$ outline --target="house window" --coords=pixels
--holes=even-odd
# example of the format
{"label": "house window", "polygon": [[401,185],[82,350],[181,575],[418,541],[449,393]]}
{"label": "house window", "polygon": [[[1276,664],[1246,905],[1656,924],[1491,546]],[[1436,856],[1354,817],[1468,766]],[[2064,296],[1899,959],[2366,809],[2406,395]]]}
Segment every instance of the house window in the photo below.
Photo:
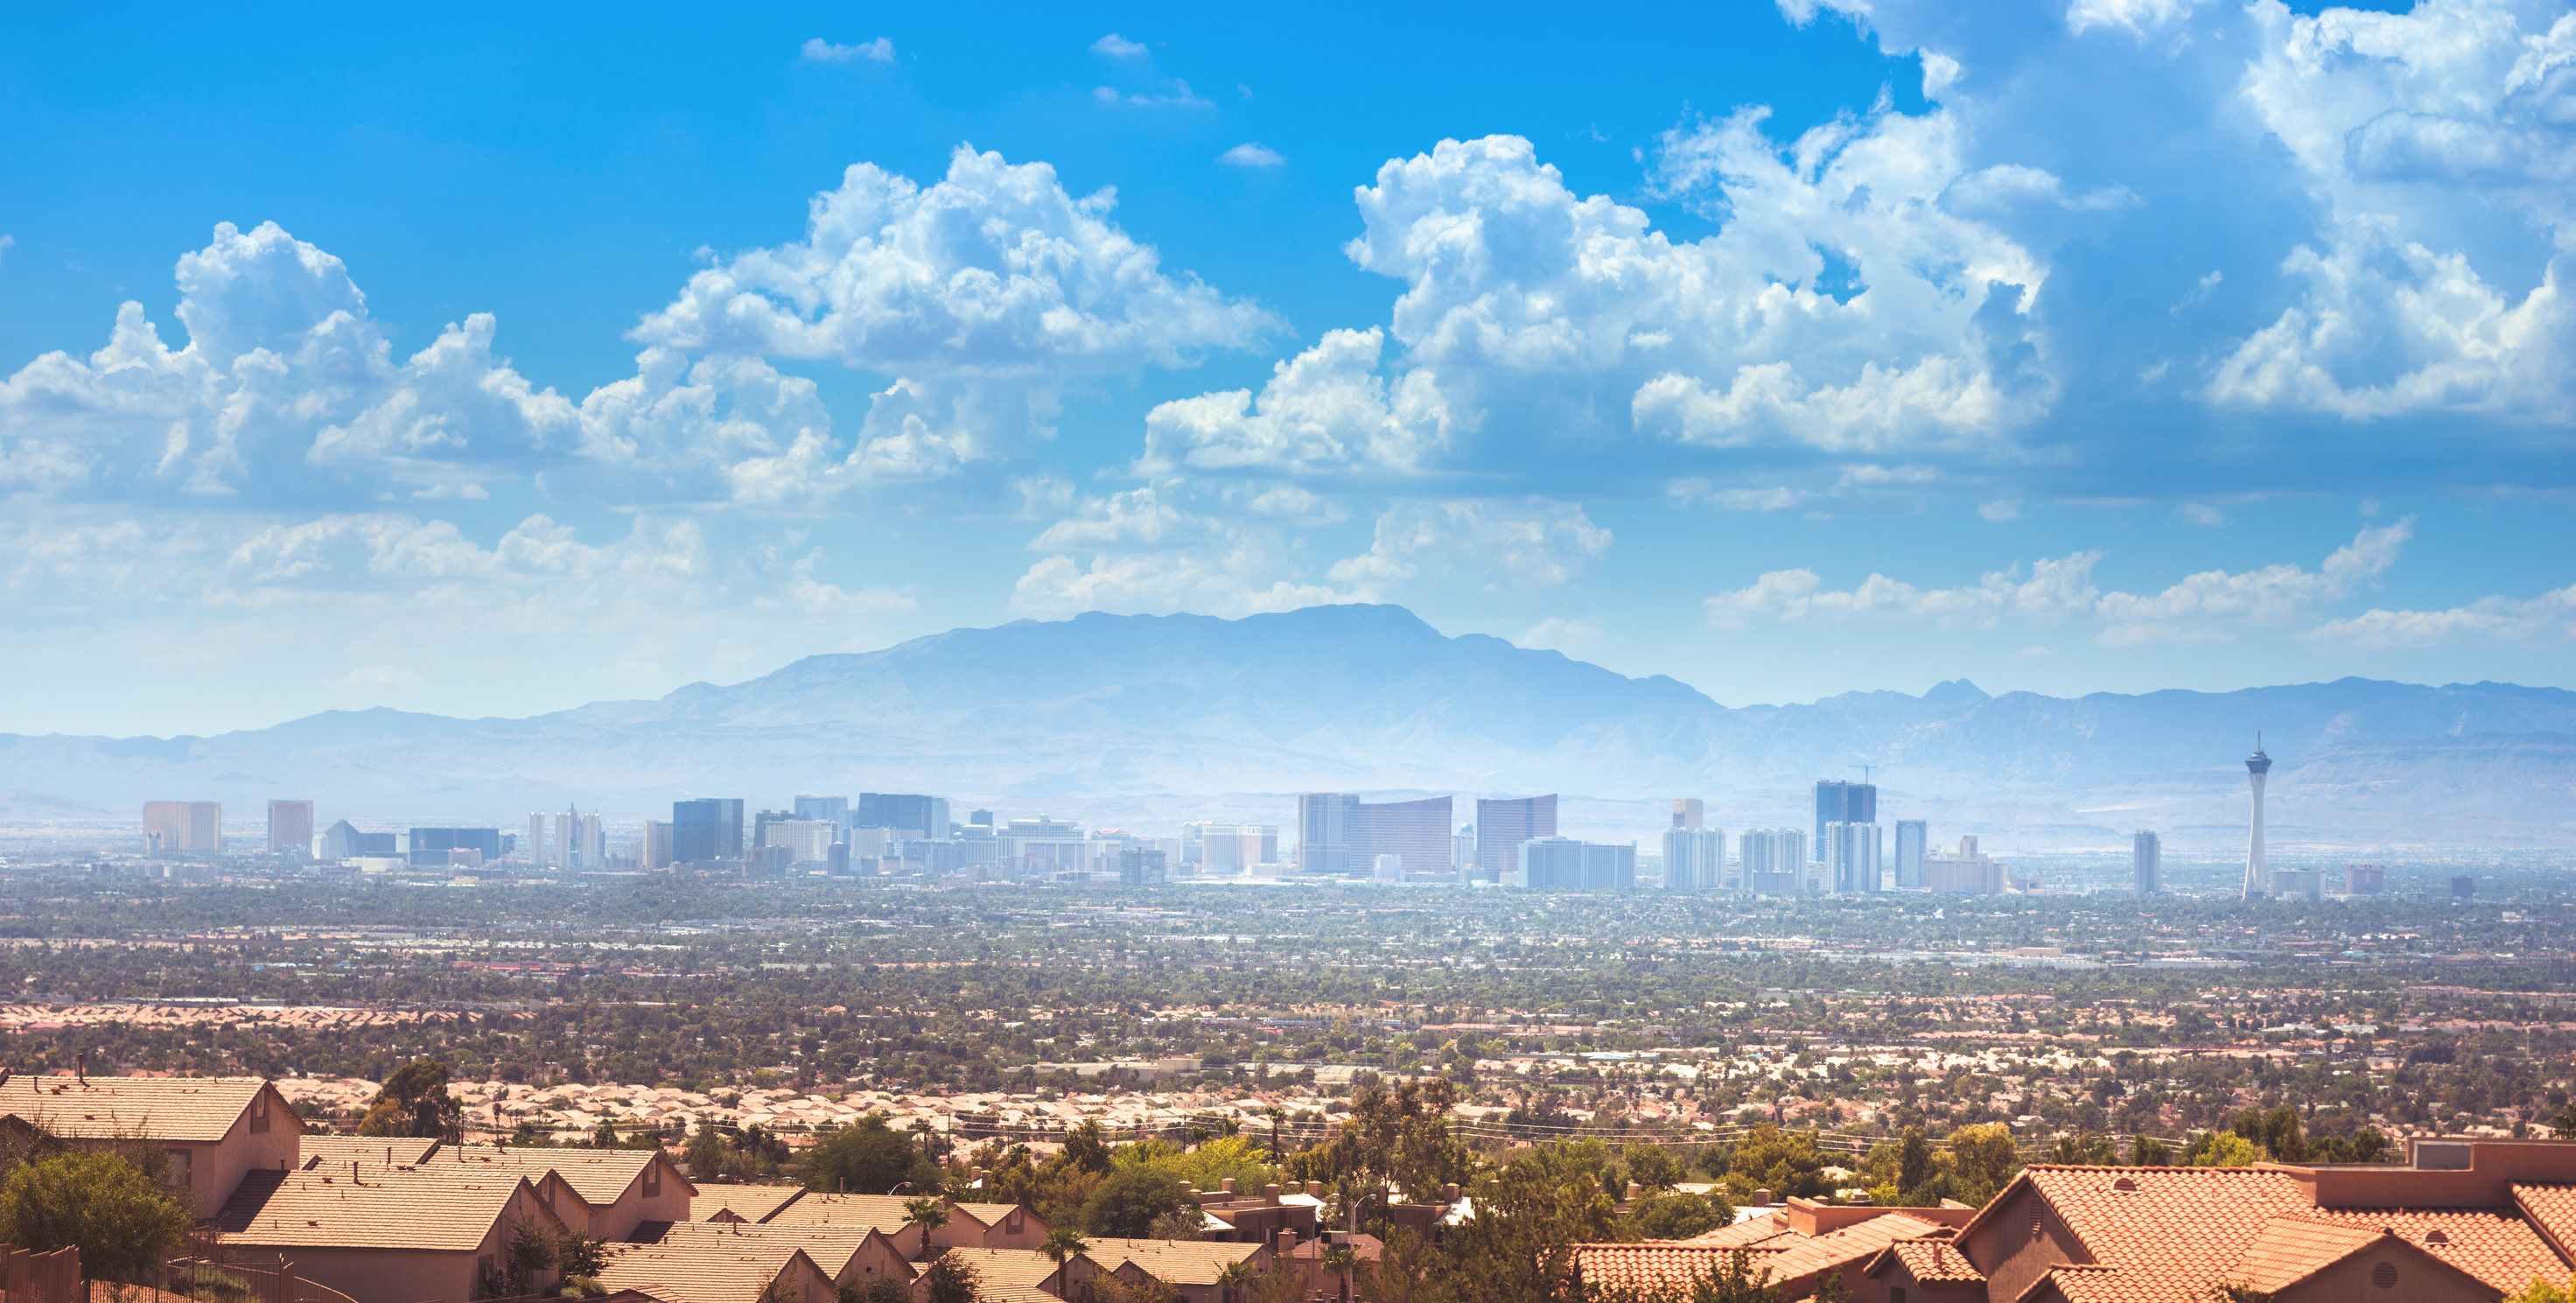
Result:
{"label": "house window", "polygon": [[1889,1303],[1907,1303],[1907,1290],[1902,1287],[1891,1287],[1889,1294]]}
{"label": "house window", "polygon": [[2372,1280],[2375,1287],[2382,1290],[2393,1289],[2399,1275],[2396,1267],[2392,1262],[2382,1261],[2373,1266]]}
{"label": "house window", "polygon": [[251,1134],[265,1133],[270,1129],[269,1110],[269,1102],[265,1091],[256,1096],[252,1106],[248,1129]]}
{"label": "house window", "polygon": [[1005,1227],[1006,1234],[1016,1235],[1022,1231],[1022,1214],[1015,1208],[1006,1218]]}
{"label": "house window", "polygon": [[170,1184],[183,1187],[191,1186],[193,1179],[193,1151],[182,1148],[166,1149],[169,1163],[168,1176]]}

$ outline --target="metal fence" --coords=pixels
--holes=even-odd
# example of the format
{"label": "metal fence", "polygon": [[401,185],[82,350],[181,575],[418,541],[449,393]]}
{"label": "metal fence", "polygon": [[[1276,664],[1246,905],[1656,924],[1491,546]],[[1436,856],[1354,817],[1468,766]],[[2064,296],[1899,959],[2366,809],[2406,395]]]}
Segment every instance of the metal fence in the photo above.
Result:
{"label": "metal fence", "polygon": [[[282,1262],[273,1267],[253,1266],[193,1255],[168,1258],[160,1268],[158,1286],[167,1292],[184,1295],[204,1303],[356,1303],[342,1292],[296,1276],[292,1262]],[[14,1293],[9,1303],[17,1303]]]}

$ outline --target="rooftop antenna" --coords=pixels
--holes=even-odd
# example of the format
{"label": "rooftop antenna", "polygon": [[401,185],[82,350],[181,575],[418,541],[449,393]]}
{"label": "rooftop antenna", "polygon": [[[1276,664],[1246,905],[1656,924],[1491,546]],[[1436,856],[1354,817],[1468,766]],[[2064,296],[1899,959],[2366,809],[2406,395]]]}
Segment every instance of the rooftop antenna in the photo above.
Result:
{"label": "rooftop antenna", "polygon": [[1863,785],[1869,785],[1871,772],[1873,771],[1874,766],[1862,764],[1860,765],[1849,765],[1847,768],[1855,767],[1862,768],[1864,771]]}

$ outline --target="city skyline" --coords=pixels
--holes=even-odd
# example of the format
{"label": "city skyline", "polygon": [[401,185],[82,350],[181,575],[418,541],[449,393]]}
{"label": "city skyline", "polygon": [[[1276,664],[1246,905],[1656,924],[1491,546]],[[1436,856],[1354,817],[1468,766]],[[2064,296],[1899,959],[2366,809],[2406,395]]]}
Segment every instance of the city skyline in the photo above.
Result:
{"label": "city skyline", "polygon": [[[109,36],[86,10],[34,14],[0,119],[0,161],[47,182],[0,195],[0,535],[18,556],[0,661],[54,690],[13,696],[0,730],[206,735],[340,706],[510,716],[746,679],[797,657],[1075,611],[1245,613],[1360,600],[1405,603],[1436,624],[1699,684],[1731,703],[1791,701],[1954,679],[2061,694],[2366,678],[2568,685],[2576,572],[2540,539],[2568,533],[2568,341],[2555,307],[2568,222],[2549,63],[2515,72],[2564,6],[2447,0],[2401,14],[2204,5],[1793,4],[1656,14],[1653,42],[1604,26],[1536,46],[1379,14],[1409,38],[1371,43],[1172,8],[1109,24],[1054,10],[999,24],[925,10],[859,33],[846,13],[762,11],[713,34],[647,24],[604,63],[577,17],[516,15],[505,59],[449,27],[385,17],[400,39],[248,32],[190,15]],[[1473,233],[1471,257],[1423,258],[1435,232]]]}

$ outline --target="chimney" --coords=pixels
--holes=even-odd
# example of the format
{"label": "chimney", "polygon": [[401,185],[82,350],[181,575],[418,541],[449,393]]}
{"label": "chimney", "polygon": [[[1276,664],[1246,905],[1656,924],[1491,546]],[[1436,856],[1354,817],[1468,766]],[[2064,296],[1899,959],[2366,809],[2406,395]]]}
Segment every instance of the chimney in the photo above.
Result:
{"label": "chimney", "polygon": [[1264,1195],[1268,1202],[1275,1205],[1279,1202],[1282,1192],[1282,1187],[1275,1182],[1264,1186]]}
{"label": "chimney", "polygon": [[1642,1190],[1640,1184],[1633,1180],[1626,1182],[1625,1193],[1625,1200],[1631,1202],[1635,1201]]}
{"label": "chimney", "polygon": [[1230,1195],[1237,1192],[1237,1178],[1221,1178],[1220,1189],[1223,1193]]}
{"label": "chimney", "polygon": [[1309,1197],[1321,1199],[1323,1193],[1323,1187],[1321,1181],[1307,1181],[1304,1187],[1304,1193]]}
{"label": "chimney", "polygon": [[357,1160],[353,1159],[351,1165],[351,1182],[353,1186],[361,1184],[359,1174],[359,1164]]}
{"label": "chimney", "polygon": [[1769,1207],[1773,1201],[1772,1192],[1767,1189],[1756,1189],[1752,1200],[1753,1206],[1762,1207]]}
{"label": "chimney", "polygon": [[75,1073],[76,1079],[81,1085],[86,1086],[85,1067],[85,1051],[76,1056],[76,1066]]}
{"label": "chimney", "polygon": [[1460,1196],[1460,1186],[1455,1183],[1448,1183],[1443,1186],[1444,1201],[1453,1204],[1457,1202]]}

